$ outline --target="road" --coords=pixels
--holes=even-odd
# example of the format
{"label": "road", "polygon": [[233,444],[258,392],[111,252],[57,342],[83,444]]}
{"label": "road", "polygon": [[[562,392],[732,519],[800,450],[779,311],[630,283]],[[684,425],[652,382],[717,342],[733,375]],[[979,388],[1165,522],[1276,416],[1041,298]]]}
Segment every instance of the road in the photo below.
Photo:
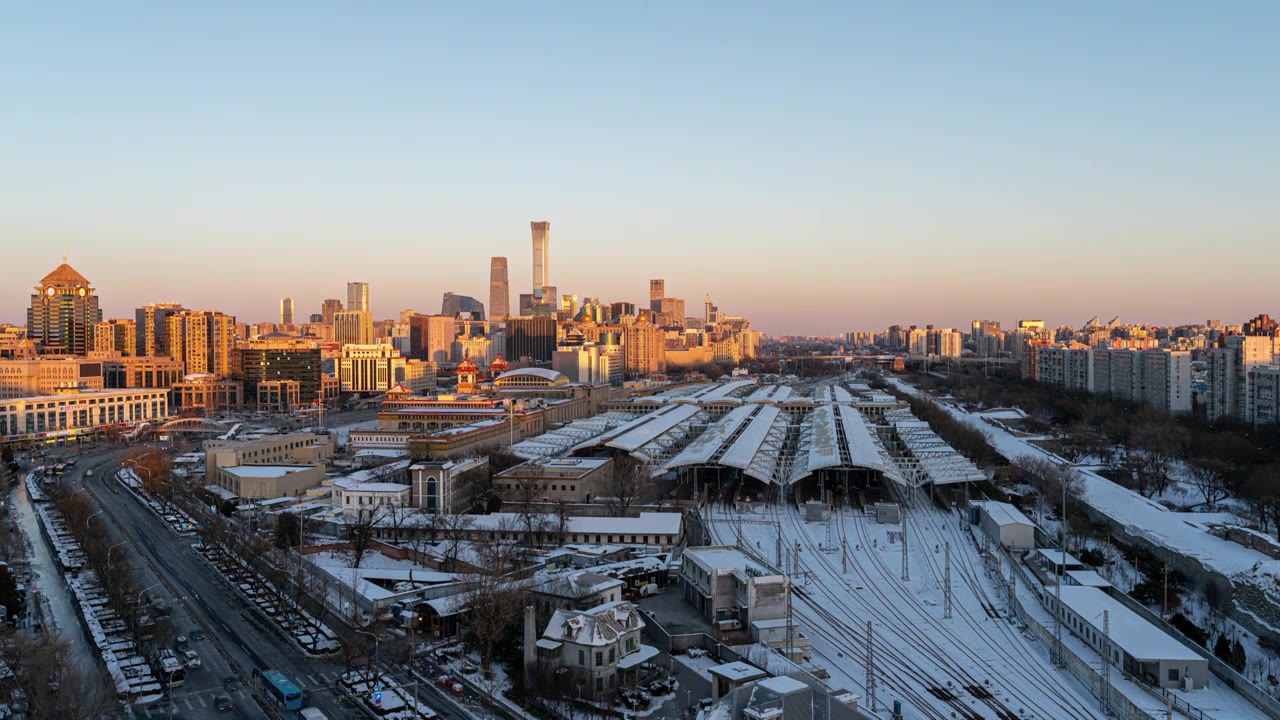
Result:
{"label": "road", "polygon": [[[227,694],[222,687],[223,677],[238,676],[243,684],[249,680],[253,668],[278,669],[303,689],[305,702],[333,717],[349,716],[336,696],[332,683],[344,670],[333,663],[303,656],[264,615],[231,590],[218,573],[193,552],[188,540],[178,537],[164,522],[118,487],[113,479],[120,452],[83,457],[79,467],[63,479],[71,488],[84,487],[103,509],[111,535],[116,542],[127,540],[140,562],[135,562],[146,585],[162,584],[177,601],[170,604],[175,633],[188,635],[200,628],[208,640],[190,643],[200,656],[204,666],[189,673],[186,685],[174,692],[172,707],[152,709],[152,717],[168,717],[170,709],[182,717],[222,717],[213,706],[213,697],[223,695],[233,699],[236,717],[263,717],[263,712],[244,688]],[[95,478],[83,478],[84,469],[95,468]],[[167,594],[151,590],[153,598]]]}
{"label": "road", "polygon": [[103,673],[103,666],[93,660],[97,652],[89,641],[61,569],[39,525],[24,479],[18,482],[15,490],[13,507],[16,523],[26,539],[30,549],[29,566],[32,574],[28,607],[28,612],[34,612],[36,603],[43,599],[56,626],[45,630],[56,631],[61,639],[70,643],[72,653],[82,671],[90,673]]}

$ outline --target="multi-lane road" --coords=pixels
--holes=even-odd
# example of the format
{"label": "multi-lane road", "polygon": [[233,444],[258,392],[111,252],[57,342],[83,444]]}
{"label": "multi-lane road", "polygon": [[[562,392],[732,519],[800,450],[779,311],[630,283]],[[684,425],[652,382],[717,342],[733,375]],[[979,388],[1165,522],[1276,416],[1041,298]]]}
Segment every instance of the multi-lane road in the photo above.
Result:
{"label": "multi-lane road", "polygon": [[[174,691],[170,702],[151,707],[140,715],[147,717],[227,717],[215,707],[214,698],[228,697],[235,706],[234,717],[256,718],[269,716],[245,687],[255,669],[278,669],[304,690],[304,704],[322,709],[330,718],[361,716],[335,685],[344,668],[334,662],[304,655],[270,619],[236,593],[219,573],[191,548],[191,540],[177,536],[172,528],[114,480],[124,451],[105,450],[81,456],[78,466],[63,476],[62,482],[73,491],[83,488],[100,506],[113,542],[125,542],[150,597],[168,599],[176,634],[190,636],[200,630],[206,639],[188,643],[200,655],[203,667],[188,672],[186,684]],[[426,682],[419,684],[419,698],[431,705],[445,720],[470,720],[475,716],[459,706],[439,688]],[[413,680],[402,669],[388,670],[401,682]],[[232,677],[239,679],[239,689],[228,691],[223,682]],[[494,709],[487,698],[471,698]]]}

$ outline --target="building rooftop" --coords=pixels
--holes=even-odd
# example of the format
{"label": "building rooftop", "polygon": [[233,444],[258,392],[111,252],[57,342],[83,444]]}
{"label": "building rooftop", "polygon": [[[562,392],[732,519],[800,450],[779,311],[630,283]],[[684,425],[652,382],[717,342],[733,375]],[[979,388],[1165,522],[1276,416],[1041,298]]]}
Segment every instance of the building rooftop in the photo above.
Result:
{"label": "building rooftop", "polygon": [[1011,504],[994,501],[982,502],[983,508],[995,523],[1002,526],[1016,524],[1021,525],[1034,526],[1033,522],[1023,513]]}
{"label": "building rooftop", "polygon": [[738,661],[709,668],[710,673],[734,682],[743,682],[768,676],[766,672],[744,662]]}
{"label": "building rooftop", "polygon": [[277,478],[304,471],[321,466],[305,465],[243,465],[220,468],[222,471],[240,479],[255,478]]}
{"label": "building rooftop", "polygon": [[1104,612],[1108,613],[1111,642],[1138,661],[1164,660],[1201,661],[1205,659],[1138,615],[1103,591],[1094,587],[1072,586],[1065,585],[1060,588],[1062,603],[1101,633]]}

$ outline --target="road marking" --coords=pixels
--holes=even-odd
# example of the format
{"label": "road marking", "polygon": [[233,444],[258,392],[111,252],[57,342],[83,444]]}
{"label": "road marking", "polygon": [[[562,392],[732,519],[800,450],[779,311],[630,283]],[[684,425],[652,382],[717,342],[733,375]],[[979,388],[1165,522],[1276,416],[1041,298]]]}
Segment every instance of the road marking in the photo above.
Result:
{"label": "road marking", "polygon": [[310,682],[312,686],[317,686],[321,684],[319,680],[313,675],[308,674],[306,677]]}

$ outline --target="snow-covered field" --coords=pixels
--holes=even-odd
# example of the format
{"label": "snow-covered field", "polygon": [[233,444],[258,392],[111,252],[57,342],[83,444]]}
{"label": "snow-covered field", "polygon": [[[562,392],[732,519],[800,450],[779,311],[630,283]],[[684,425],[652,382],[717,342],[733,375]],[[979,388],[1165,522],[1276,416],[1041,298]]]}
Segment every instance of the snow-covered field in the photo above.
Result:
{"label": "snow-covered field", "polygon": [[[1004,604],[981,563],[975,543],[960,524],[960,516],[928,508],[912,513],[909,523],[910,580],[902,581],[900,525],[879,525],[859,511],[836,512],[830,532],[826,523],[806,523],[793,506],[762,508],[759,514],[712,510],[709,525],[719,543],[740,543],[773,564],[778,524],[785,542],[801,544],[793,610],[797,622],[811,639],[812,659],[808,669],[826,668],[833,686],[866,695],[867,621],[872,623],[878,707],[882,708],[896,700],[905,702],[908,717],[944,718],[1003,717],[1054,720],[1102,718],[1095,699],[1068,674],[1052,667],[1047,649],[1004,618]],[[944,618],[944,544],[951,543],[952,618]],[[839,549],[841,536],[849,543],[847,572]]]}

